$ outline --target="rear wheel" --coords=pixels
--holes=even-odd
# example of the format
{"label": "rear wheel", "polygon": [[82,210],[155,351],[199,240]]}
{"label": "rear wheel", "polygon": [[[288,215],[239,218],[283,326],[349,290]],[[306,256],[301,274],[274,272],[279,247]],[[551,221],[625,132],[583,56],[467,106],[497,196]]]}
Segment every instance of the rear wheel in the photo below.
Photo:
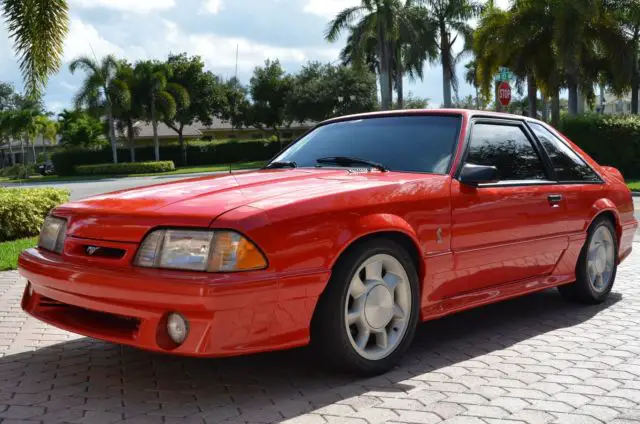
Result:
{"label": "rear wheel", "polygon": [[417,272],[411,258],[402,246],[388,239],[372,239],[354,247],[343,256],[335,267],[330,281],[319,302],[312,325],[312,344],[330,365],[346,370],[366,374],[374,374],[385,372],[395,364],[410,345],[417,324],[419,305]]}
{"label": "rear wheel", "polygon": [[571,284],[558,287],[559,291],[565,298],[582,303],[597,304],[605,301],[612,289],[616,275],[618,250],[616,232],[613,224],[607,217],[597,218],[590,228],[587,240],[579,258],[576,271],[576,282]]}

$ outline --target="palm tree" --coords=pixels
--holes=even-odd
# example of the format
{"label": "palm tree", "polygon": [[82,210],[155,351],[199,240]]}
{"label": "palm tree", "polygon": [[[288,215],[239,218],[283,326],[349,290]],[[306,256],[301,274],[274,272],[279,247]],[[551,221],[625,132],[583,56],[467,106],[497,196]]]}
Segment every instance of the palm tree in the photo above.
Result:
{"label": "palm tree", "polygon": [[172,119],[176,113],[178,104],[187,104],[189,101],[188,93],[183,87],[177,84],[168,82],[171,75],[171,69],[165,64],[152,61],[145,61],[137,63],[134,71],[139,85],[139,89],[137,93],[140,97],[143,113],[146,119],[152,123],[154,139],[155,160],[160,161],[158,133],[157,130],[159,121]]}
{"label": "palm tree", "polygon": [[465,65],[465,81],[469,84],[474,87],[476,95],[475,97],[476,109],[480,110],[480,97],[478,80],[477,73],[477,64],[474,59]]}
{"label": "palm tree", "polygon": [[114,106],[127,104],[131,98],[131,93],[125,82],[117,78],[117,72],[119,63],[113,55],[107,55],[99,62],[87,56],[75,59],[69,66],[71,73],[75,73],[76,69],[81,69],[88,73],[75,99],[75,103],[77,110],[85,107],[92,113],[98,116],[107,116],[107,130],[112,150],[113,163],[117,163],[117,143],[114,125]]}
{"label": "palm tree", "polygon": [[116,119],[116,126],[118,133],[127,136],[128,144],[130,151],[130,158],[131,162],[136,162],[135,149],[135,139],[140,129],[134,124],[143,117],[141,100],[142,96],[138,94],[139,88],[139,82],[132,66],[124,60],[119,65],[117,71],[116,78],[124,82],[130,90],[131,98],[129,102],[114,105],[114,115]]}
{"label": "palm tree", "polygon": [[0,144],[7,144],[9,148],[9,154],[11,159],[11,165],[15,165],[15,157],[13,151],[13,135],[11,117],[11,111],[0,111]]}
{"label": "palm tree", "polygon": [[402,5],[400,0],[363,0],[361,5],[344,9],[330,23],[325,35],[326,39],[330,42],[336,42],[344,30],[350,30],[352,42],[355,48],[353,52],[356,56],[362,55],[364,51],[364,45],[371,40],[371,34],[375,34],[376,41],[375,46],[379,67],[378,71],[381,94],[381,105],[383,110],[389,110],[392,105],[392,64],[394,57],[392,46],[394,27],[394,21]]}
{"label": "palm tree", "polygon": [[48,142],[52,146],[56,144],[58,132],[59,132],[59,123],[56,121],[51,119],[49,116],[41,115],[36,118],[36,124],[38,132],[42,139],[43,145],[43,152],[45,156],[48,160],[46,148]]}
{"label": "palm tree", "polygon": [[9,33],[14,42],[14,48],[19,59],[20,65],[28,96],[39,98],[46,84],[49,76],[57,72],[61,65],[64,43],[68,29],[68,5],[66,0],[2,0],[0,4],[4,16],[7,22]]}
{"label": "palm tree", "polygon": [[[389,67],[391,86],[395,88],[397,95],[397,106],[402,109],[404,103],[403,82],[404,75],[408,75],[411,80],[423,78],[423,68],[425,61],[434,61],[437,57],[436,28],[428,18],[428,11],[424,8],[416,6],[413,0],[409,0],[403,4],[399,1],[393,2],[387,9],[394,11],[393,15],[388,25],[389,50],[391,55]],[[343,64],[347,65],[351,64],[357,67],[364,67],[382,76],[382,70],[377,27],[367,27],[367,21],[363,18],[357,25],[349,27],[350,31],[347,42],[340,55]]]}
{"label": "palm tree", "polygon": [[456,66],[460,56],[454,55],[453,48],[456,41],[461,37],[464,42],[463,54],[471,48],[473,31],[468,21],[478,15],[481,10],[480,4],[474,0],[416,0],[428,7],[429,13],[430,25],[435,26],[438,30],[437,34],[439,46],[440,59],[443,76],[443,99],[444,107],[452,107],[452,89],[457,89]]}

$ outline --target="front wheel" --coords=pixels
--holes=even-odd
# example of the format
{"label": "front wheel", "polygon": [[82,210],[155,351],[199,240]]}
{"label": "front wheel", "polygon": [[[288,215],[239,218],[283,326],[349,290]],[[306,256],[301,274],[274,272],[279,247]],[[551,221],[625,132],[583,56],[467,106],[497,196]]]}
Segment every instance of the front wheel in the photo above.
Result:
{"label": "front wheel", "polygon": [[603,217],[596,220],[590,228],[586,242],[579,258],[576,270],[576,282],[571,284],[558,287],[559,291],[565,298],[582,303],[597,304],[605,301],[612,289],[617,270],[617,262],[618,248],[615,227],[609,219]]}
{"label": "front wheel", "polygon": [[332,366],[364,374],[376,374],[387,371],[398,361],[410,344],[415,332],[419,312],[418,278],[415,265],[404,248],[394,241],[386,239],[374,239],[356,246],[345,254],[336,265],[325,293],[321,296],[312,325],[312,344]]}

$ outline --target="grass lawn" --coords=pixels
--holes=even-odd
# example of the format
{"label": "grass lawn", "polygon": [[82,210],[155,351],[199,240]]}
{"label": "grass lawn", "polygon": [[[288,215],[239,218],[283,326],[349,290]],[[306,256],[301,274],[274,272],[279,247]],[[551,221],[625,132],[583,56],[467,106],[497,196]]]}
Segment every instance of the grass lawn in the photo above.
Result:
{"label": "grass lawn", "polygon": [[233,170],[250,169],[259,168],[265,164],[265,161],[254,161],[252,162],[242,162],[233,164],[213,165],[178,168],[174,171],[161,173],[118,175],[102,175],[80,176],[71,176],[59,177],[55,175],[45,176],[35,175],[28,179],[20,180],[10,180],[7,178],[0,178],[0,183],[5,182],[17,183],[28,182],[54,182],[77,181],[82,181],[99,180],[111,178],[134,177],[141,177],[163,175],[176,175],[213,172],[229,170],[230,167]]}
{"label": "grass lawn", "polygon": [[4,242],[0,243],[0,271],[12,270],[16,269],[18,257],[23,250],[36,246],[38,241],[37,237],[32,238],[20,239],[19,240]]}
{"label": "grass lawn", "polygon": [[632,181],[627,181],[627,184],[629,188],[633,191],[640,191],[640,180],[630,180]]}

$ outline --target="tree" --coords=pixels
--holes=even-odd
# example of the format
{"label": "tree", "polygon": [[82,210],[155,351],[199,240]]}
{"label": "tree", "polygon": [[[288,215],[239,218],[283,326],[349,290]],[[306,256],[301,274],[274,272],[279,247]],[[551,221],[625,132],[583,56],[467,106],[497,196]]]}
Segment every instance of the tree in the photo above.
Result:
{"label": "tree", "polygon": [[410,91],[404,103],[404,109],[427,109],[429,105],[429,99],[425,98],[414,97]]}
{"label": "tree", "polygon": [[189,102],[178,103],[175,115],[164,120],[165,124],[177,133],[181,148],[182,164],[187,165],[187,148],[183,134],[184,127],[198,121],[206,126],[210,126],[214,117],[222,117],[226,99],[223,84],[219,77],[204,69],[205,65],[201,57],[197,56],[189,57],[184,53],[179,55],[170,55],[167,64],[171,72],[171,82],[183,87],[187,92],[192,94]]}
{"label": "tree", "polygon": [[135,147],[135,137],[139,132],[139,128],[135,125],[137,120],[143,116],[141,101],[142,97],[139,92],[140,86],[138,79],[131,64],[125,61],[118,62],[116,75],[116,79],[124,82],[131,93],[130,99],[124,99],[124,102],[118,102],[114,104],[114,110],[115,126],[119,134],[123,135],[127,138],[130,151],[130,158],[131,162],[136,162]]}
{"label": "tree", "polygon": [[155,61],[143,61],[137,63],[134,71],[139,84],[139,89],[138,93],[141,97],[142,109],[146,120],[152,124],[154,140],[155,161],[160,161],[158,130],[158,122],[170,120],[175,116],[179,107],[188,107],[189,103],[189,96],[185,88],[178,84],[170,82],[172,75],[171,68],[166,64]]}
{"label": "tree", "polygon": [[610,84],[614,87],[614,91],[619,92],[626,89],[631,89],[631,114],[639,114],[640,72],[640,0],[607,0],[605,4],[606,10],[610,11],[620,25],[623,35],[627,38],[628,42],[630,55],[628,65],[628,72],[623,76],[622,87],[617,83],[614,73],[610,74],[607,79]]}
{"label": "tree", "polygon": [[[402,3],[398,0],[363,0],[361,5],[344,9],[330,23],[325,35],[326,39],[330,42],[336,42],[343,31],[351,30],[351,39],[354,46],[359,46],[353,51],[356,55],[364,53],[364,45],[371,40],[371,33],[376,35],[375,47],[379,65],[379,81],[383,110],[391,109],[392,100],[392,77],[391,68],[393,59],[392,44],[394,27],[393,22]],[[358,22],[354,26],[354,20]]]}
{"label": "tree", "polygon": [[101,122],[93,116],[85,111],[81,110],[75,110],[71,111],[66,109],[58,115],[58,133],[60,136],[60,144],[65,147],[91,147],[103,143],[103,128]]}
{"label": "tree", "polygon": [[14,48],[19,59],[19,63],[25,83],[27,95],[30,97],[39,98],[48,80],[49,76],[57,72],[61,65],[64,43],[68,30],[68,6],[66,0],[3,0],[0,5],[8,25],[9,34],[14,41]]}
{"label": "tree", "polygon": [[309,62],[293,78],[293,90],[287,105],[288,114],[294,121],[303,122],[308,120],[321,121],[337,115],[343,115],[364,112],[374,110],[376,103],[376,82],[375,75],[368,70],[345,66],[335,66],[331,64],[322,64],[318,62]]}
{"label": "tree", "polygon": [[46,147],[48,142],[52,146],[56,144],[59,128],[59,124],[48,116],[42,115],[37,117],[35,122],[37,130],[37,134],[42,138],[43,146],[43,154],[47,155]]}
{"label": "tree", "polygon": [[[381,89],[382,109],[391,109],[392,97],[391,89],[397,90],[397,107],[402,107],[404,99],[403,88],[403,79],[406,73],[412,79],[417,77],[422,79],[424,62],[437,59],[436,28],[428,17],[428,11],[424,8],[415,6],[414,1],[385,0],[373,1],[363,1],[362,6],[343,10],[330,24],[326,37],[331,42],[335,41],[346,28],[350,32],[345,46],[341,52],[342,64],[365,68],[378,73]],[[358,23],[352,24],[355,19],[359,19]]]}
{"label": "tree", "polygon": [[9,153],[11,161],[11,165],[15,165],[15,158],[13,150],[13,135],[11,117],[11,111],[0,111],[0,145],[7,144],[9,148]]}
{"label": "tree", "polygon": [[86,71],[86,77],[75,99],[75,105],[78,110],[84,107],[97,116],[107,116],[107,131],[112,150],[113,163],[117,163],[117,144],[114,121],[114,106],[128,104],[131,98],[131,93],[125,82],[116,78],[119,62],[113,55],[107,55],[99,62],[87,56],[75,59],[68,67],[73,74],[78,68]]}
{"label": "tree", "polygon": [[437,34],[443,77],[443,91],[444,107],[452,107],[452,91],[457,89],[456,65],[459,57],[454,55],[453,46],[460,36],[464,43],[463,53],[471,48],[473,31],[468,21],[478,15],[481,9],[480,5],[474,0],[419,0],[429,8],[431,24],[439,30]]}
{"label": "tree", "polygon": [[248,99],[248,89],[240,83],[240,81],[234,77],[223,83],[224,106],[222,110],[221,118],[229,121],[234,129],[241,128],[247,124],[246,114],[250,109],[251,105]]}
{"label": "tree", "polygon": [[264,67],[256,67],[250,82],[250,92],[253,102],[245,116],[248,125],[253,126],[261,130],[268,128],[272,130],[281,143],[279,131],[284,126],[291,123],[292,119],[287,114],[287,103],[293,90],[293,78],[286,73],[278,61],[274,61],[266,60]]}

